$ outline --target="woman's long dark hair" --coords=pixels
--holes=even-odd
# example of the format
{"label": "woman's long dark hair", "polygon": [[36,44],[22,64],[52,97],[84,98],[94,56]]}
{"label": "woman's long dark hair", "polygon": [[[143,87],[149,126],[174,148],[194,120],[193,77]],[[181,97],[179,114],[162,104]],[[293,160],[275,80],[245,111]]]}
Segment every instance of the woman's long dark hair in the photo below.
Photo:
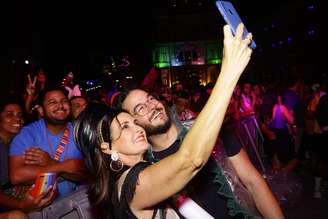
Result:
{"label": "woman's long dark hair", "polygon": [[75,140],[84,157],[85,163],[90,175],[90,181],[88,195],[90,202],[93,207],[95,212],[99,218],[112,218],[112,206],[111,199],[114,188],[115,182],[119,176],[126,168],[118,173],[111,171],[109,167],[111,160],[110,156],[102,152],[100,145],[103,141],[111,144],[110,139],[110,124],[122,110],[118,110],[111,108],[104,104],[91,102],[87,106],[85,110],[79,115],[74,124],[74,134]]}

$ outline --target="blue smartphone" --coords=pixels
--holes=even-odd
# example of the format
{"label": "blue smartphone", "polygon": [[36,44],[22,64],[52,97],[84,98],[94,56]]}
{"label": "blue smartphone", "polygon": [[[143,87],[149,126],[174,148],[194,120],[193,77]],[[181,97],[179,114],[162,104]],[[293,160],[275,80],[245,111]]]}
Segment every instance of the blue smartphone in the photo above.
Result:
{"label": "blue smartphone", "polygon": [[[233,34],[236,34],[236,31],[238,24],[243,22],[242,21],[239,15],[234,7],[231,2],[224,1],[218,0],[217,2],[216,0],[216,5],[227,24],[231,27]],[[249,46],[250,48],[254,49],[256,48],[256,44],[253,39]],[[247,36],[248,32],[246,28],[244,26],[243,39]]]}

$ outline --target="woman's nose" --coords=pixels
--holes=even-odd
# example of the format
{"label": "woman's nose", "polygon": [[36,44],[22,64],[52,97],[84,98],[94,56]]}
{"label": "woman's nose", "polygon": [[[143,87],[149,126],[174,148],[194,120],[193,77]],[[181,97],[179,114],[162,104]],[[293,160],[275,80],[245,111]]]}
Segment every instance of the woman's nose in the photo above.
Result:
{"label": "woman's nose", "polygon": [[135,125],[135,129],[137,133],[139,133],[143,131],[143,130],[139,125]]}
{"label": "woman's nose", "polygon": [[22,117],[19,115],[14,115],[13,120],[17,122],[21,122],[22,121]]}

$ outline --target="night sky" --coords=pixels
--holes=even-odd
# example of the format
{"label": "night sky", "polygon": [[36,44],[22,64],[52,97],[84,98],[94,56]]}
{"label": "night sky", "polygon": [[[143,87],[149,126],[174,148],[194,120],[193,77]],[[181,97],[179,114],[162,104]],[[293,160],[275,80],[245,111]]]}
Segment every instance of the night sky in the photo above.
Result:
{"label": "night sky", "polygon": [[[150,37],[147,33],[148,24],[151,13],[139,15],[135,12],[132,13],[124,10],[123,4],[93,3],[88,2],[75,4],[59,1],[18,1],[8,6],[3,22],[5,26],[4,35],[1,43],[9,51],[2,55],[2,59],[8,62],[14,60],[18,63],[26,59],[30,60],[31,64],[40,65],[44,66],[52,74],[56,73],[61,74],[69,70],[77,71],[84,75],[89,71],[97,70],[97,64],[102,63],[104,55],[123,55],[137,52],[145,43],[149,41]],[[124,17],[127,21],[123,21]]]}
{"label": "night sky", "polygon": [[[128,55],[135,71],[141,76],[151,67],[151,45],[156,39],[153,33],[153,29],[156,25],[154,16],[163,15],[174,15],[178,13],[212,13],[217,11],[213,1],[178,0],[174,1],[170,0],[144,1],[84,1],[45,1],[24,1],[12,0],[8,5],[2,3],[0,17],[1,32],[0,51],[1,76],[4,76],[2,91],[7,86],[13,86],[17,81],[17,77],[24,79],[27,71],[33,67],[42,66],[51,80],[60,81],[65,74],[72,69],[77,79],[84,80],[90,78],[90,75],[96,75],[101,69],[102,65],[109,56],[119,57]],[[258,40],[260,47],[258,56],[273,58],[278,58],[279,54],[283,52],[284,46],[295,47],[298,60],[301,52],[304,60],[321,65],[322,56],[315,55],[321,47],[319,39],[323,37],[323,21],[320,14],[323,10],[319,1],[304,0],[294,1],[248,1],[232,1]],[[208,2],[202,6],[185,9],[185,2],[196,5],[200,2]],[[213,26],[217,25],[219,30],[223,19],[217,16],[213,21]],[[27,59],[31,62],[27,67],[22,64]],[[172,10],[172,2],[176,2],[176,7]],[[314,10],[308,7],[314,5]],[[288,42],[290,37],[293,42]],[[318,67],[319,71],[324,70]]]}

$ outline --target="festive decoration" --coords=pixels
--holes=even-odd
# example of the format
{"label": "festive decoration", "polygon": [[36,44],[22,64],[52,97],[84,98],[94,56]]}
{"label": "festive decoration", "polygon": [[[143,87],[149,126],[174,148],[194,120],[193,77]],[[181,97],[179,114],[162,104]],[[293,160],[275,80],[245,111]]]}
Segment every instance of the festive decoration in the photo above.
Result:
{"label": "festive decoration", "polygon": [[65,89],[69,92],[68,97],[70,99],[75,96],[81,96],[81,91],[79,86],[78,84],[74,86],[72,90],[71,88],[66,86]]}

